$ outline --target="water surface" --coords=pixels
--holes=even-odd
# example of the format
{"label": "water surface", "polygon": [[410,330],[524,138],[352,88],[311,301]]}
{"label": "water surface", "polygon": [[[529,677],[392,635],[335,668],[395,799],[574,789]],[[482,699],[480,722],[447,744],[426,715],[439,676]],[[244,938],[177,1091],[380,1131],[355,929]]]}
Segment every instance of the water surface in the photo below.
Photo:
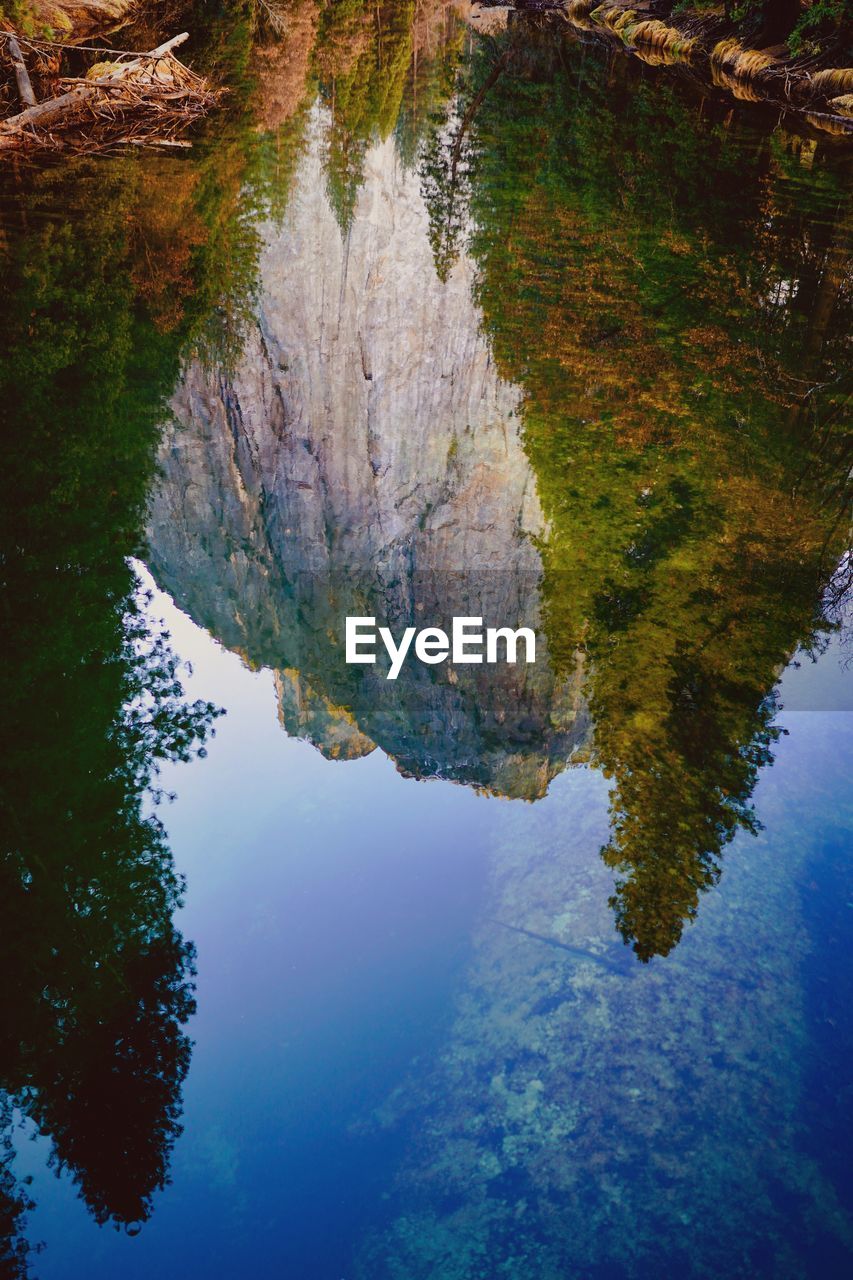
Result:
{"label": "water surface", "polygon": [[[388,6],[369,24],[357,7],[303,5],[283,46],[224,19],[197,57],[234,57],[234,101],[189,157],[122,156],[3,175],[4,632],[2,1117],[6,1127],[0,1207],[10,1277],[290,1275],[320,1280],[493,1280],[497,1277],[846,1276],[853,1246],[853,1183],[850,1178],[851,706],[848,635],[850,262],[849,153],[833,139],[600,51],[546,23],[476,36],[438,10]],[[406,665],[398,680],[343,661],[343,617],[356,612],[401,627],[447,624],[455,613],[537,630],[535,666]]]}

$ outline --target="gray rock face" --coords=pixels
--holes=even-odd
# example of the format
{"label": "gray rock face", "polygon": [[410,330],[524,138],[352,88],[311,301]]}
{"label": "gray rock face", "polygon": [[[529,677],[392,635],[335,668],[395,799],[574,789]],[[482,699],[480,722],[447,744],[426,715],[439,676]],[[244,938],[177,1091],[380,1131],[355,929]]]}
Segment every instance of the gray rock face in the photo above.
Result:
{"label": "gray rock face", "polygon": [[327,698],[315,693],[295,670],[275,671],[274,676],[280,723],[289,736],[308,739],[329,759],[358,759],[375,750],[375,744],[360,731],[345,708],[336,706]]}
{"label": "gray rock face", "polygon": [[[335,738],[334,754],[363,753],[364,734],[391,754],[406,773],[447,776],[507,794],[540,795],[586,731],[578,677],[556,681],[540,634],[535,665],[427,666],[410,659],[396,682],[385,681],[385,668],[346,666],[343,643],[345,614],[369,614],[399,633],[405,625],[449,627],[453,614],[482,616],[486,625],[538,626],[540,563],[533,539],[544,530],[534,479],[520,442],[520,392],[498,377],[472,298],[473,265],[463,257],[445,284],[435,273],[417,174],[402,170],[391,139],[370,149],[352,229],[343,237],[327,198],[322,163],[324,117],[317,110],[284,222],[265,228],[258,313],[237,368],[229,376],[191,363],[173,399],[174,421],[163,430],[160,481],[150,503],[151,569],[180,605],[225,644],[259,665],[299,670],[302,693],[347,710],[347,749]],[[283,724],[295,723],[283,704]]]}

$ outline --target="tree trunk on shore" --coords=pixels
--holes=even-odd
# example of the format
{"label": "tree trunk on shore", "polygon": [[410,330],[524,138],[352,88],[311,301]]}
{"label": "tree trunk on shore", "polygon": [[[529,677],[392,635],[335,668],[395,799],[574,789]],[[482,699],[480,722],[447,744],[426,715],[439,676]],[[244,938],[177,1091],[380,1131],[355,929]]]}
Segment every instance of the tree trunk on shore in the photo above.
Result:
{"label": "tree trunk on shore", "polygon": [[21,104],[24,108],[34,107],[37,103],[24,58],[17,40],[14,36],[10,35],[7,38],[7,48],[14,70]]}

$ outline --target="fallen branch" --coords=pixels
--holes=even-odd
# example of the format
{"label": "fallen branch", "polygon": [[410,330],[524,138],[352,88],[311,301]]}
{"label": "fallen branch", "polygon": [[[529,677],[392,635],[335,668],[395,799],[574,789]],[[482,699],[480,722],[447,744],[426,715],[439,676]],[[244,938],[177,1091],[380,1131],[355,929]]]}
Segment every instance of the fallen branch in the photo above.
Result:
{"label": "fallen branch", "polygon": [[174,49],[184,43],[189,37],[189,32],[183,32],[149,52],[135,57],[129,62],[117,62],[114,73],[108,78],[114,79],[125,78],[129,73],[144,67],[153,60],[166,59]]}
{"label": "fallen branch", "polygon": [[186,140],[182,140],[163,138],[136,138],[128,137],[126,138],[115,139],[117,143],[124,143],[129,145],[142,146],[158,146],[167,148],[186,149],[190,149],[192,144]]}
{"label": "fallen branch", "polygon": [[36,105],[0,123],[0,134],[9,134],[24,129],[30,125],[44,127],[63,117],[69,121],[86,108],[87,101],[97,96],[98,91],[95,87],[89,88],[82,87]]}

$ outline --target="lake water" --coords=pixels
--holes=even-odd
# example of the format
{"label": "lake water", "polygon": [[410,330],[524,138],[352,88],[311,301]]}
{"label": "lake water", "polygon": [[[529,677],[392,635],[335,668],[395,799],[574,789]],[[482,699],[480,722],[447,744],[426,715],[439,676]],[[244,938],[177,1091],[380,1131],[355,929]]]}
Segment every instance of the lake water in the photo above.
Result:
{"label": "lake water", "polygon": [[[294,0],[282,40],[226,4],[195,41],[195,62],[227,66],[232,95],[189,154],[77,157],[0,176],[3,659],[0,1094],[0,1276],[41,1280],[284,1277],[306,1280],[525,1280],[848,1276],[853,1255],[853,831],[850,516],[851,151],[844,141],[534,21],[476,35],[438,4],[368,7]],[[372,615],[392,628],[446,626],[456,614],[537,632],[537,662],[488,665],[348,666],[342,645],[346,615]]]}

